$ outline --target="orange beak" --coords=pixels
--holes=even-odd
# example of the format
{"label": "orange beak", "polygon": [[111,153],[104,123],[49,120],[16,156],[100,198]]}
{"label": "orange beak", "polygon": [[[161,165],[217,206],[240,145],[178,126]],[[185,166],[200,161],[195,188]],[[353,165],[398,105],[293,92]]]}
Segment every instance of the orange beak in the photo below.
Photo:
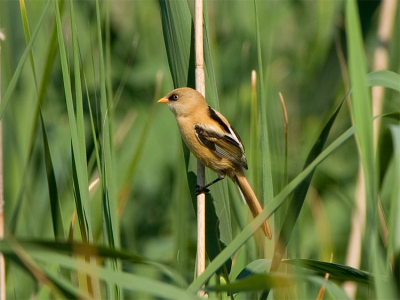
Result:
{"label": "orange beak", "polygon": [[159,98],[158,103],[168,103],[169,102],[168,98],[164,97],[160,99]]}

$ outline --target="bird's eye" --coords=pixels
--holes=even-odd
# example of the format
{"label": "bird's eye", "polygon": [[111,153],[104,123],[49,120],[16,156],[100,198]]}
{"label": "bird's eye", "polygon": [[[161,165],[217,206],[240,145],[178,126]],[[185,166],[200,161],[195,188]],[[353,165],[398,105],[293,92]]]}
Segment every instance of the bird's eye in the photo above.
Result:
{"label": "bird's eye", "polygon": [[174,94],[170,96],[169,99],[171,101],[177,101],[179,97],[177,94]]}

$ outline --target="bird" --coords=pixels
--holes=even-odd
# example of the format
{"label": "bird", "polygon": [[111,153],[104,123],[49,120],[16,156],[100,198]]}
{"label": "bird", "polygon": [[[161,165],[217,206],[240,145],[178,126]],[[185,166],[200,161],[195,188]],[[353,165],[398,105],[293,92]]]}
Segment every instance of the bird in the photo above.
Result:
{"label": "bird", "polygon": [[[196,194],[210,191],[206,188],[228,176],[238,187],[242,197],[249,207],[254,218],[263,210],[255,194],[244,173],[243,169],[248,169],[244,146],[238,134],[223,115],[209,106],[201,93],[189,87],[176,88],[157,101],[160,103],[165,103],[175,116],[182,138],[189,149],[201,163],[218,174],[218,178],[210,183],[202,187],[196,186]],[[271,230],[267,220],[261,226],[266,237],[270,239],[272,238]]]}

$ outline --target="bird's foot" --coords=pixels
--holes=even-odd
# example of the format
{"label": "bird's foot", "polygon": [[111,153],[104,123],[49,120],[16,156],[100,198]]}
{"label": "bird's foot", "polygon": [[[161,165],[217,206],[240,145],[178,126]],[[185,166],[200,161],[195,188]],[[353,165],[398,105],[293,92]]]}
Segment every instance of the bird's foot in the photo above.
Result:
{"label": "bird's foot", "polygon": [[203,193],[205,194],[209,192],[210,190],[206,187],[208,186],[201,186],[196,184],[195,189],[196,187],[195,192],[196,196],[198,196],[198,195]]}

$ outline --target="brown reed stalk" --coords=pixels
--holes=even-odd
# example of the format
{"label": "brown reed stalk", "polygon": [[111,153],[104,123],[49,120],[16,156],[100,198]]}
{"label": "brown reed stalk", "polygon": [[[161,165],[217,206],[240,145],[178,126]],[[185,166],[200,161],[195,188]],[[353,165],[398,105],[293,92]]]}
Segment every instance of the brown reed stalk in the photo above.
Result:
{"label": "brown reed stalk", "polygon": [[[4,207],[5,203],[4,199],[3,172],[3,155],[2,148],[3,150],[2,141],[2,123],[0,120],[0,239],[4,239]],[[5,261],[4,257],[2,253],[0,253],[0,299],[5,300],[6,296]],[[1,57],[1,41],[5,40],[5,36],[0,30],[0,59]],[[1,82],[1,59],[0,61],[0,84]],[[0,104],[1,102],[1,83],[0,85]]]}
{"label": "brown reed stalk", "polygon": [[[204,62],[204,53],[203,30],[203,0],[195,0],[194,28],[195,34],[195,76],[196,90],[205,96],[205,85]],[[205,194],[203,193],[197,196],[197,276],[201,275],[205,269]],[[199,161],[197,161],[197,183],[200,187],[205,185],[205,166]]]}
{"label": "brown reed stalk", "polygon": [[[361,258],[361,248],[362,236],[365,225],[366,204],[365,185],[364,173],[360,165],[358,173],[358,178],[356,190],[356,208],[352,218],[352,226],[346,260],[345,264],[359,269]],[[378,28],[378,39],[380,43],[375,51],[374,60],[374,71],[377,70],[387,69],[388,63],[388,54],[387,45],[389,44],[392,32],[397,4],[397,0],[383,0],[381,4]],[[384,88],[377,86],[372,88],[373,116],[381,114],[383,100]],[[357,285],[353,282],[344,282],[343,287],[347,295],[351,298],[355,298],[357,289]],[[374,145],[377,150],[380,122],[380,117],[373,122]],[[377,202],[380,220],[384,232],[384,236],[387,236],[387,227],[382,216],[383,212],[379,201]]]}

